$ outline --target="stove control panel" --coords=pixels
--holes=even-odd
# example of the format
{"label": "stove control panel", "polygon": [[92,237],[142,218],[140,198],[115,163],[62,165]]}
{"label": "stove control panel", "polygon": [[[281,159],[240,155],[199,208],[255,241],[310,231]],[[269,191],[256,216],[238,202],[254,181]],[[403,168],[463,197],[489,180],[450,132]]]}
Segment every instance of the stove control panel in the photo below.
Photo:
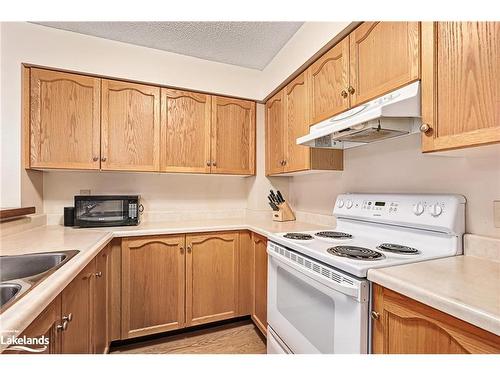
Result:
{"label": "stove control panel", "polygon": [[463,233],[464,226],[465,198],[459,195],[429,194],[416,195],[412,194],[340,194],[337,199],[333,214],[338,218],[347,218],[420,228],[449,233]]}

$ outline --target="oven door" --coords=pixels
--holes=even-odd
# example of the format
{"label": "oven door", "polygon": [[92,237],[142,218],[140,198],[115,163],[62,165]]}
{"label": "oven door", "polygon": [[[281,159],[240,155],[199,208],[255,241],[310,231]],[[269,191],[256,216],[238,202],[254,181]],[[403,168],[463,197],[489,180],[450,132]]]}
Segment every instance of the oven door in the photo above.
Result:
{"label": "oven door", "polygon": [[[352,278],[356,282],[351,286],[340,283],[336,283],[321,274],[327,273],[325,265],[314,261],[299,254],[282,248],[281,252],[288,254],[288,258],[275,252],[278,247],[271,242],[268,248],[269,259],[268,266],[268,324],[277,334],[294,354],[303,354],[326,353],[333,354],[344,353],[367,353],[368,341],[368,303],[367,292],[368,286],[366,281]],[[303,266],[306,262],[312,265],[311,270]],[[329,271],[339,275],[339,271],[330,268]],[[320,271],[312,271],[313,266],[317,270],[321,267]],[[364,298],[358,298],[363,294]],[[364,289],[363,293],[359,292]]]}

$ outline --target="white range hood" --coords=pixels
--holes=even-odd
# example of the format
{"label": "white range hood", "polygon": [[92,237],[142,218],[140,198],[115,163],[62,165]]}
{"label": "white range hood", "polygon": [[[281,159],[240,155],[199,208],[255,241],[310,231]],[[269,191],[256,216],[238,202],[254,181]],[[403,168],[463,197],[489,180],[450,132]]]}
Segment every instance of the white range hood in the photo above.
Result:
{"label": "white range hood", "polygon": [[349,148],[386,139],[418,132],[420,123],[414,120],[421,117],[420,101],[420,82],[418,81],[378,98],[311,126],[309,134],[296,139],[297,144],[317,148]]}

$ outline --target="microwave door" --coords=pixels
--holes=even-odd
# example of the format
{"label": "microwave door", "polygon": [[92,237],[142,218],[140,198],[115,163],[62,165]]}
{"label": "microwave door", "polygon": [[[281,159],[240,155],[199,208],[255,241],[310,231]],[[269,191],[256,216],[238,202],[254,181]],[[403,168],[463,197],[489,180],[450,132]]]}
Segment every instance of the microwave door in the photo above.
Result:
{"label": "microwave door", "polygon": [[81,223],[96,224],[100,223],[105,224],[121,223],[127,219],[127,211],[126,211],[122,200],[102,200],[104,201],[95,200],[93,201],[81,201],[78,206],[76,215]]}

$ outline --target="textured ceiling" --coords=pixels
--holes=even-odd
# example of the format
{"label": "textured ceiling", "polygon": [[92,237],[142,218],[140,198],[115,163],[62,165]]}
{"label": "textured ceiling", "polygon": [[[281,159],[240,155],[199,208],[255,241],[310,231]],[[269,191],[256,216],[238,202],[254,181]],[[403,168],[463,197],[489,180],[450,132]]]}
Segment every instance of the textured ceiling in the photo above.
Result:
{"label": "textured ceiling", "polygon": [[249,68],[262,70],[302,25],[302,22],[37,22],[38,24],[79,33],[167,51],[213,61],[236,65]]}

